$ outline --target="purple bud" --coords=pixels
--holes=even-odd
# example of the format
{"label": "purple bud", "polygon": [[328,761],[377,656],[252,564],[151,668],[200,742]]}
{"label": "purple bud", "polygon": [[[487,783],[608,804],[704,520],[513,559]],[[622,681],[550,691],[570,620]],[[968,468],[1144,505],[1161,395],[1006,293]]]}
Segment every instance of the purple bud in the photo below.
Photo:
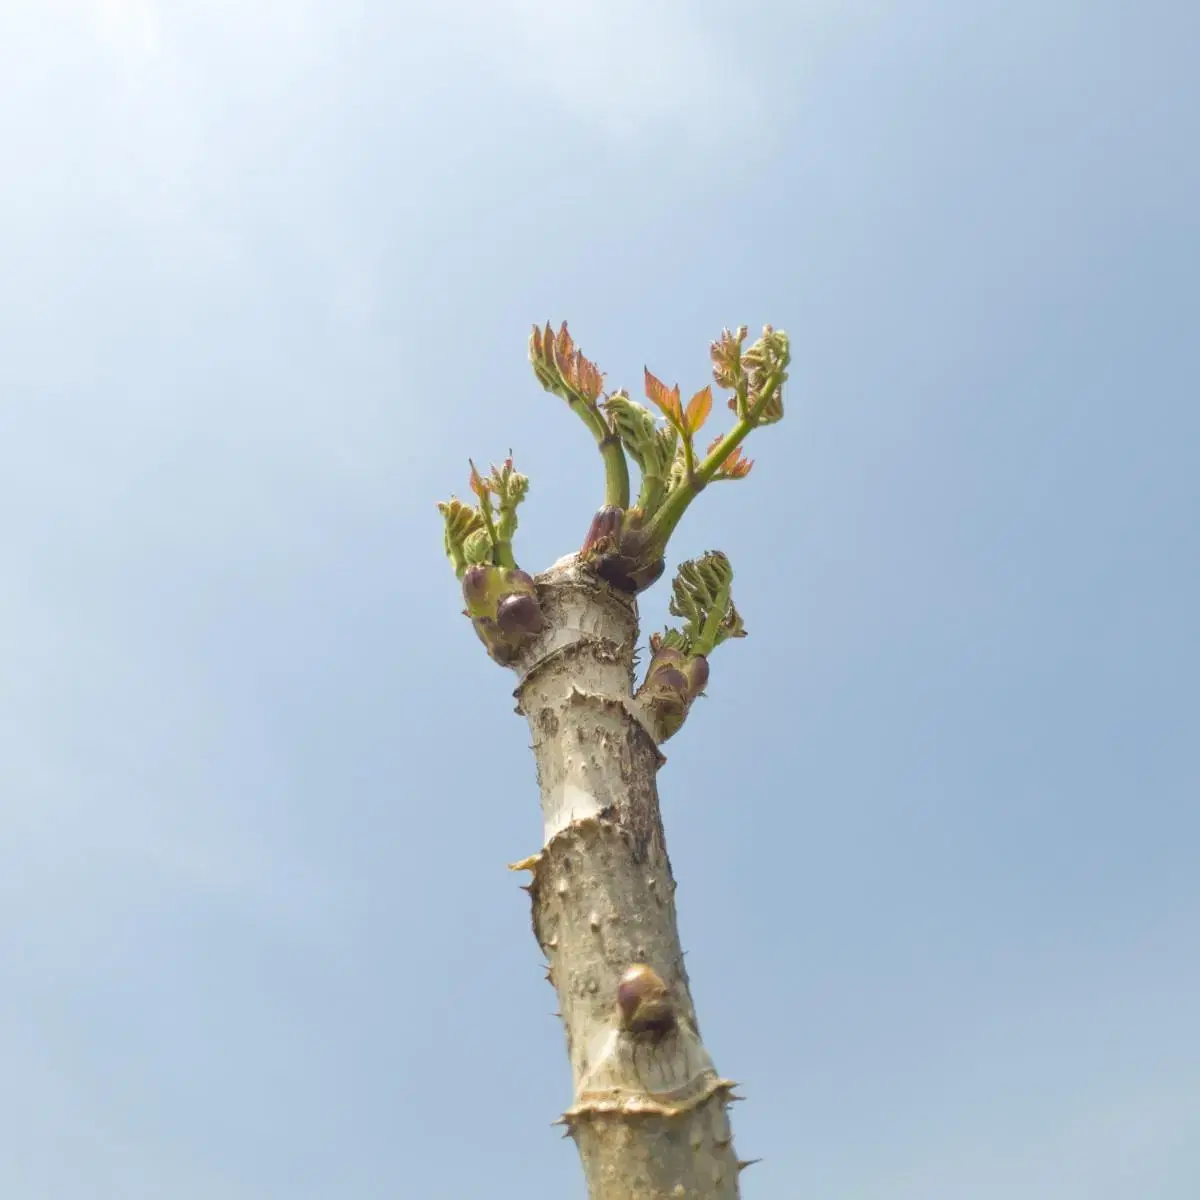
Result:
{"label": "purple bud", "polygon": [[651,672],[669,664],[681,667],[686,664],[687,657],[683,650],[674,646],[662,646],[660,637],[660,647],[655,651],[650,668]]}
{"label": "purple bud", "polygon": [[477,609],[486,602],[489,588],[489,576],[491,568],[481,563],[468,567],[462,578],[462,589],[465,601],[470,608]]}
{"label": "purple bud", "polygon": [[675,1025],[675,1012],[666,985],[654,970],[645,964],[632,964],[622,976],[618,985],[616,1001],[621,1027],[628,1032],[662,1035],[671,1031]]}
{"label": "purple bud", "polygon": [[580,552],[582,557],[586,557],[599,550],[616,550],[623,512],[619,506],[605,505],[596,512],[590,524],[588,532]]}
{"label": "purple bud", "polygon": [[665,665],[653,671],[652,680],[653,686],[655,691],[668,689],[678,695],[681,699],[689,696],[689,684],[687,676],[674,666]]}
{"label": "purple bud", "polygon": [[530,594],[517,593],[505,596],[498,605],[497,620],[500,630],[507,635],[533,635],[541,632],[545,627],[546,623],[536,597]]}
{"label": "purple bud", "polygon": [[494,620],[486,616],[472,617],[472,625],[480,639],[484,644],[490,654],[494,655],[494,650],[502,642],[502,636]]}
{"label": "purple bud", "polygon": [[679,732],[687,716],[687,701],[685,697],[677,694],[663,692],[653,698],[652,709],[656,723],[657,738],[660,743],[665,742]]}
{"label": "purple bud", "polygon": [[665,570],[665,559],[659,558],[654,562],[639,567],[633,571],[631,576],[635,592],[645,591],[650,587],[661,577]]}
{"label": "purple bud", "polygon": [[622,556],[612,555],[603,558],[596,564],[595,569],[600,578],[618,590],[632,594],[636,594],[636,587],[629,573],[630,561]]}
{"label": "purple bud", "polygon": [[519,568],[512,568],[507,570],[504,581],[510,586],[516,585],[523,591],[527,591],[532,594],[535,590],[534,581],[528,573]]}
{"label": "purple bud", "polygon": [[702,655],[698,655],[689,662],[688,669],[690,680],[688,695],[690,700],[694,700],[704,689],[709,679],[709,666],[707,658]]}

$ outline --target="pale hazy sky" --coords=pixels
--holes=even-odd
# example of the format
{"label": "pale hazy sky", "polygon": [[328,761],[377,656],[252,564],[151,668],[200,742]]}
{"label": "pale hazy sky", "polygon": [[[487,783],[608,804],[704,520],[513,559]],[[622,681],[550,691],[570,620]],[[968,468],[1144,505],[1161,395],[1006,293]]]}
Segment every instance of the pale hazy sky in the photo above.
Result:
{"label": "pale hazy sky", "polygon": [[[469,0],[454,5],[290,0],[7,0],[0,21],[0,1195],[18,1200],[583,1199],[575,1152],[549,1125],[569,1100],[569,1075],[522,892],[504,864],[537,848],[540,819],[526,728],[463,618],[432,503],[465,485],[465,460],[514,456],[534,480],[516,550],[534,571],[579,545],[599,493],[599,463],[577,421],[535,386],[524,358],[529,324],[564,318],[613,383],[636,386],[643,364],[693,390],[705,382],[707,342],[727,323],[786,327],[795,351],[786,422],[755,437],[751,479],[712,490],[681,528],[675,558],[718,546],[731,554],[750,638],[717,652],[711,685],[660,776],[695,996],[712,1054],[748,1097],[734,1112],[748,1200],[1193,1200],[1200,1195],[1200,157],[1200,4],[1063,0],[755,3]],[[663,585],[643,605],[651,624],[666,611]]]}

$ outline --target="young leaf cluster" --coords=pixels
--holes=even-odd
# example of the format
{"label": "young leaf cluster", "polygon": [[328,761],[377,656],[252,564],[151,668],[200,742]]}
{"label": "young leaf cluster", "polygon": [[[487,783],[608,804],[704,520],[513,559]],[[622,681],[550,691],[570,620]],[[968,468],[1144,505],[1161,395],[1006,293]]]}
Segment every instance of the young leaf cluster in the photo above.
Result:
{"label": "young leaf cluster", "polygon": [[444,520],[444,548],[457,576],[460,580],[469,566],[483,564],[511,568],[516,567],[512,544],[518,524],[517,509],[527,494],[529,485],[528,477],[516,471],[510,455],[500,467],[492,466],[489,474],[484,477],[470,461],[469,487],[478,501],[473,507],[453,497],[436,505]]}
{"label": "young leaf cluster", "polygon": [[[605,466],[605,502],[593,517],[578,558],[615,588],[635,594],[651,586],[663,572],[668,541],[689,505],[710,482],[746,478],[753,465],[741,446],[752,429],[780,421],[790,352],[787,335],[766,325],[760,338],[747,347],[747,329],[725,330],[710,347],[713,382],[695,391],[685,403],[679,384],[669,386],[645,367],[642,381],[649,406],[634,401],[625,390],[605,392],[603,372],[576,346],[566,324],[533,328],[528,352],[537,380],[578,414],[597,444]],[[474,504],[453,497],[437,505],[444,521],[444,550],[463,588],[467,614],[494,659],[511,664],[545,624],[532,578],[518,568],[513,550],[518,508],[528,492],[529,479],[514,469],[511,456],[484,475],[471,462],[469,482]],[[740,619],[728,595],[733,573],[724,555],[713,552],[682,566],[675,581],[671,609],[684,625],[651,638],[652,662],[641,692],[667,713],[667,725],[676,728],[707,679],[707,655],[723,640],[744,635]],[[713,385],[730,393],[727,403],[735,424],[700,450],[697,439],[714,409]],[[640,472],[640,488],[632,503],[628,459]]]}
{"label": "young leaf cluster", "polygon": [[512,544],[517,528],[517,509],[528,493],[529,479],[514,469],[511,456],[499,467],[493,466],[486,477],[470,462],[469,486],[477,501],[472,506],[454,497],[437,505],[444,522],[444,548],[462,586],[467,616],[493,659],[505,665],[513,662],[531,639],[543,630],[545,624],[532,578],[517,567]]}
{"label": "young leaf cluster", "polygon": [[[760,339],[745,349],[747,329],[726,330],[710,348],[714,384],[733,393],[727,404],[736,417],[733,428],[715,438],[702,453],[695,440],[714,409],[712,384],[699,389],[685,404],[678,384],[669,387],[646,367],[643,389],[654,410],[632,400],[625,390],[603,393],[603,374],[576,346],[564,323],[556,334],[550,325],[534,328],[530,341],[530,356],[536,377],[546,389],[563,397],[582,418],[599,445],[606,464],[605,510],[621,512],[619,528],[610,532],[611,517],[607,517],[603,552],[596,551],[597,539],[590,533],[582,557],[621,561],[603,575],[618,585],[639,592],[657,577],[668,540],[690,503],[710,481],[746,478],[754,464],[741,451],[741,444],[752,429],[782,419],[782,389],[790,355],[787,335],[767,325]],[[641,486],[631,507],[626,455],[641,472]]]}
{"label": "young leaf cluster", "polygon": [[709,677],[708,654],[726,639],[745,636],[744,624],[731,599],[733,572],[726,555],[714,550],[697,559],[682,563],[674,579],[669,611],[684,620],[682,629],[671,628],[650,637],[652,656],[645,679],[636,696],[660,743],[674,735],[682,725],[695,699],[703,692]]}
{"label": "young leaf cluster", "polygon": [[662,637],[663,644],[672,644],[692,655],[708,655],[726,639],[746,636],[743,621],[732,601],[733,569],[726,555],[719,551],[710,551],[698,559],[686,561],[680,565],[673,583],[669,611],[673,615],[684,619],[683,630],[668,629]]}

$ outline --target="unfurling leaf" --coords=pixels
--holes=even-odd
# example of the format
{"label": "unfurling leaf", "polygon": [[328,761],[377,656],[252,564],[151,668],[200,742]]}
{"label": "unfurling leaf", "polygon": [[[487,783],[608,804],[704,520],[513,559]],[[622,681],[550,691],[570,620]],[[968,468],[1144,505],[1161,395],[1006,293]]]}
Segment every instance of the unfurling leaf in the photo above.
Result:
{"label": "unfurling leaf", "polygon": [[652,654],[657,654],[663,647],[679,650],[686,652],[688,645],[685,635],[677,629],[668,628],[661,633],[656,632],[650,634],[649,641]]}
{"label": "unfurling leaf", "polygon": [[[724,460],[718,467],[712,478],[716,480],[744,478],[749,474],[753,466],[753,461],[744,457],[741,447],[736,447]],[[707,447],[706,456],[711,455],[723,439],[720,435]]]}
{"label": "unfurling leaf", "polygon": [[464,556],[467,563],[471,565],[484,564],[491,564],[494,558],[492,541],[487,529],[483,527],[481,522],[481,527],[471,532],[464,541]]}
{"label": "unfurling leaf", "polygon": [[684,424],[679,385],[669,389],[645,367],[644,370],[646,395],[677,429],[682,430]]}
{"label": "unfurling leaf", "polygon": [[623,391],[616,391],[604,401],[603,408],[612,427],[620,438],[625,450],[641,471],[642,481],[635,505],[649,517],[655,513],[667,491],[673,461],[680,436],[672,425],[657,421],[649,409],[633,400]]}
{"label": "unfurling leaf", "polygon": [[683,634],[684,642],[689,653],[706,655],[727,638],[745,636],[744,625],[731,600],[733,569],[726,556],[718,551],[710,551],[698,559],[684,562],[680,565],[673,583],[669,612],[686,620]]}
{"label": "unfurling leaf", "polygon": [[[754,425],[773,424],[783,418],[782,387],[788,377],[786,369],[790,362],[790,344],[786,333],[766,325],[762,335],[742,356],[741,367],[745,377],[746,396],[745,413],[755,412]],[[740,415],[744,415],[738,406],[739,396],[734,396],[728,406]]]}
{"label": "unfurling leaf", "polygon": [[748,327],[742,326],[735,332],[725,329],[719,339],[710,345],[710,354],[713,364],[713,378],[718,386],[726,390],[735,390],[742,376],[742,345],[748,334]]}
{"label": "unfurling leaf", "polygon": [[650,635],[651,658],[645,680],[635,695],[656,740],[661,743],[679,731],[695,699],[703,693],[709,678],[708,654],[728,638],[745,636],[744,627],[730,596],[733,570],[725,554],[714,551],[680,565],[674,581],[669,609],[673,615],[684,618],[684,627]]}
{"label": "unfurling leaf", "polygon": [[527,494],[530,479],[514,469],[511,453],[500,467],[493,465],[485,477],[470,459],[469,486],[478,501],[473,508],[454,498],[438,505],[445,523],[445,549],[459,579],[469,565],[490,565],[512,569],[516,567],[512,546],[517,527],[517,509]]}
{"label": "unfurling leaf", "polygon": [[492,466],[490,474],[484,482],[489,492],[496,496],[498,504],[498,520],[496,530],[498,541],[510,546],[517,528],[517,509],[527,495],[529,484],[528,477],[515,470],[511,453],[501,467]]}
{"label": "unfurling leaf", "polygon": [[707,386],[695,394],[688,403],[684,416],[684,422],[689,434],[694,435],[703,425],[711,412],[712,404],[712,391],[711,386]]}
{"label": "unfurling leaf", "polygon": [[581,392],[593,403],[599,398],[603,388],[603,376],[594,363],[579,354],[574,362],[576,384]]}
{"label": "unfurling leaf", "polygon": [[741,638],[747,636],[742,618],[730,600],[729,606],[721,622],[719,629],[719,635],[715,640],[714,644],[718,644],[730,638]]}
{"label": "unfurling leaf", "polygon": [[608,397],[603,406],[613,428],[621,439],[623,445],[640,470],[646,472],[648,459],[654,459],[657,427],[653,415],[643,406],[633,401],[622,389]]}
{"label": "unfurling leaf", "polygon": [[437,507],[445,521],[447,537],[459,541],[483,523],[476,509],[465,504],[454,496],[449,501],[438,503]]}
{"label": "unfurling leaf", "polygon": [[529,352],[535,374],[542,386],[569,399],[574,399],[593,409],[603,389],[603,373],[578,350],[570,334],[565,321],[556,334],[548,322],[544,329],[534,326],[531,334]]}
{"label": "unfurling leaf", "polygon": [[470,466],[469,485],[471,490],[481,501],[485,501],[490,491],[490,485],[481,475],[472,460],[468,460]]}
{"label": "unfurling leaf", "polygon": [[528,491],[529,481],[528,477],[515,470],[510,455],[501,467],[492,466],[490,474],[485,483],[489,491],[495,494],[501,506],[519,504],[525,497]]}
{"label": "unfurling leaf", "polygon": [[437,507],[444,519],[444,550],[457,576],[461,577],[469,562],[466,550],[466,542],[475,532],[483,530],[483,521],[477,509],[464,503],[454,496],[449,501],[437,503]]}

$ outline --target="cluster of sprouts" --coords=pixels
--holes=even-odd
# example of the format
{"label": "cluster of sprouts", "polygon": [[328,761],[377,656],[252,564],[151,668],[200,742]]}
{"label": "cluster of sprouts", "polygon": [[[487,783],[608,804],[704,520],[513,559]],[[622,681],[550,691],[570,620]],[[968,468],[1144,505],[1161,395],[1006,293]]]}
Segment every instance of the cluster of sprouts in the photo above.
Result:
{"label": "cluster of sprouts", "polygon": [[[606,393],[603,373],[579,351],[564,322],[560,329],[533,327],[528,353],[537,380],[578,415],[596,442],[604,467],[604,501],[592,519],[578,556],[582,566],[615,588],[634,596],[650,587],[663,573],[668,542],[690,504],[710,482],[746,478],[754,464],[743,455],[742,444],[753,429],[783,419],[782,391],[790,359],[787,334],[769,327],[747,348],[747,327],[725,331],[710,347],[713,380],[684,403],[679,386],[668,387],[646,368],[643,388],[652,408],[634,401],[624,389]],[[467,615],[493,660],[513,666],[547,626],[532,577],[518,567],[513,552],[518,507],[528,491],[529,479],[514,470],[511,456],[484,476],[471,463],[470,482],[474,505],[453,498],[438,505],[445,522],[445,551],[462,585]],[[670,611],[683,619],[683,627],[651,636],[652,659],[637,697],[660,742],[677,731],[708,679],[708,655],[723,640],[745,634],[731,599],[732,568],[723,553],[713,551],[681,565],[674,582]],[[734,424],[700,451],[697,438],[713,412],[713,385],[727,392]],[[635,497],[631,490],[629,460],[638,468],[640,483]]]}

